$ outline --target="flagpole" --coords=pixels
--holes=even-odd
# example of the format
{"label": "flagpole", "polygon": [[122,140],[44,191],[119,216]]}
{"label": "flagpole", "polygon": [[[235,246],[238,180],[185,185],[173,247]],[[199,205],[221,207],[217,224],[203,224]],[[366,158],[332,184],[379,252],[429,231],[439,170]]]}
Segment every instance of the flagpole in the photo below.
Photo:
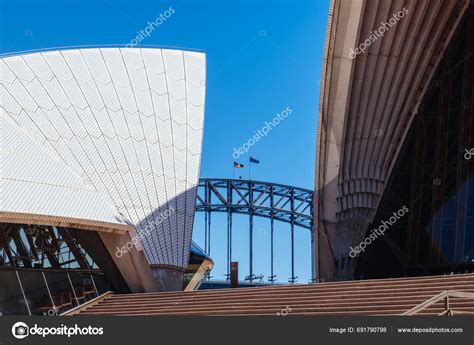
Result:
{"label": "flagpole", "polygon": [[249,158],[249,180],[251,180],[251,164],[250,155]]}
{"label": "flagpole", "polygon": [[235,167],[233,164],[233,179],[235,179]]}

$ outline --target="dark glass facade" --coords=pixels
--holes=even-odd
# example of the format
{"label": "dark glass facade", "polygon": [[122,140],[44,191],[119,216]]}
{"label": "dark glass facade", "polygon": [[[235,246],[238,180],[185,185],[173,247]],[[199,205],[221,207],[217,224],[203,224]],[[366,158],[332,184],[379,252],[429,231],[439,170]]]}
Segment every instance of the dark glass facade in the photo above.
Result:
{"label": "dark glass facade", "polygon": [[51,316],[58,315],[64,312],[104,293],[109,290],[107,281],[103,273],[98,270],[75,270],[65,269],[61,270],[43,269],[14,269],[4,268],[0,270],[0,315],[46,315]]}
{"label": "dark glass facade", "polygon": [[77,306],[110,290],[128,292],[128,288],[96,233],[92,231],[46,226],[0,223],[0,315],[57,315]]}
{"label": "dark glass facade", "polygon": [[392,226],[359,257],[355,273],[356,278],[373,278],[474,272],[474,8],[470,6],[450,46],[441,61],[411,125],[380,202],[372,226],[368,230],[388,219],[395,212],[404,206],[408,206],[409,212]]}

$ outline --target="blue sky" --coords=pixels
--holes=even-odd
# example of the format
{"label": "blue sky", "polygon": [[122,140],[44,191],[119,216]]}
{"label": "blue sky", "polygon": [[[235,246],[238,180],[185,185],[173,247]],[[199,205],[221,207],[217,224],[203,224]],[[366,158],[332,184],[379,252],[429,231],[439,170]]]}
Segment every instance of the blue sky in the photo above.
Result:
{"label": "blue sky", "polygon": [[[252,178],[313,189],[317,114],[322,57],[329,0],[230,1],[220,0],[211,1],[71,0],[0,0],[0,53],[66,46],[113,44],[127,44],[153,20],[172,6],[176,12],[140,43],[144,45],[171,46],[204,50],[207,55],[207,85],[205,123],[201,169],[201,177],[232,177],[233,149],[241,146],[278,113],[289,107],[293,112],[266,136],[251,148],[251,155],[259,159],[261,164],[252,168]],[[255,273],[269,275],[267,250],[269,246],[268,220],[257,220],[255,240]],[[216,215],[213,230],[213,246],[211,254],[217,263],[212,275],[220,279],[225,272],[225,231],[224,218]],[[279,281],[286,281],[289,276],[289,226],[277,225],[277,248],[279,252],[275,262]],[[247,273],[248,237],[246,230],[248,220],[244,217],[236,217],[235,224],[234,253],[241,266],[241,277]],[[296,234],[297,274],[301,283],[310,278],[309,237],[307,231],[300,229]],[[202,246],[202,216],[197,215],[194,239]],[[248,154],[237,160],[246,165],[235,174],[248,178]]]}

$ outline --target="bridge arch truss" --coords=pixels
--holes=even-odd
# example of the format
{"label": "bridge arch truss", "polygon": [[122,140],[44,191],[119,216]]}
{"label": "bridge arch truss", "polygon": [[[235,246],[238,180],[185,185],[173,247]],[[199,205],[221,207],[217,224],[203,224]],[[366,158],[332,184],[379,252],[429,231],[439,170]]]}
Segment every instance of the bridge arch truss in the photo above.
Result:
{"label": "bridge arch truss", "polygon": [[314,191],[306,189],[285,185],[259,181],[236,179],[201,178],[199,183],[196,204],[196,212],[204,212],[205,232],[205,251],[209,254],[211,247],[211,221],[212,213],[217,212],[227,213],[227,277],[229,277],[232,258],[232,230],[233,214],[243,214],[249,216],[249,274],[245,279],[251,282],[258,278],[253,271],[253,256],[254,250],[253,245],[254,217],[260,217],[270,219],[270,260],[271,264],[269,282],[274,283],[276,276],[274,272],[274,221],[290,224],[291,238],[291,272],[290,283],[295,283],[298,277],[295,276],[295,249],[294,236],[295,228],[309,229],[311,237],[311,260],[312,264],[311,271],[313,282],[316,276],[315,267],[314,222],[313,218],[314,198]]}

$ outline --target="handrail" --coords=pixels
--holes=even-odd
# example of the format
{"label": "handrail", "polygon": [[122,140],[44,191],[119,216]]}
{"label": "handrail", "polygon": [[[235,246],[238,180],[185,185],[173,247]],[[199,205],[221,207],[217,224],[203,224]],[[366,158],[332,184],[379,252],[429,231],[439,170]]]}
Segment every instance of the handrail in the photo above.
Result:
{"label": "handrail", "polygon": [[198,290],[203,281],[205,277],[206,272],[207,272],[211,271],[214,265],[213,261],[208,260],[204,260],[184,290],[185,291],[194,291]]}
{"label": "handrail", "polygon": [[442,300],[446,301],[445,302],[445,310],[437,315],[454,315],[454,310],[450,309],[449,297],[458,298],[463,298],[474,299],[474,293],[470,292],[458,291],[451,291],[447,290],[441,292],[407,311],[401,314],[403,316],[409,316],[414,315],[427,308]]}
{"label": "handrail", "polygon": [[82,304],[78,305],[78,306],[67,311],[61,314],[60,316],[69,316],[76,315],[88,308],[93,306],[100,302],[106,298],[113,294],[113,291],[108,291],[103,294],[96,297]]}

